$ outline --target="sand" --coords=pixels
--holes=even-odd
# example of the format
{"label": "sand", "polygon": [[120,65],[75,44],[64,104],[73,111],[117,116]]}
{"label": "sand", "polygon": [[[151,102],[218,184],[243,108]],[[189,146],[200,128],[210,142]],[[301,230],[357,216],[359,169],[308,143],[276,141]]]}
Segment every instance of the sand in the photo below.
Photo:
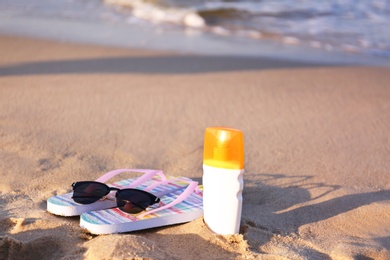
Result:
{"label": "sand", "polygon": [[[281,60],[212,56],[179,55],[174,53],[102,47],[2,36],[0,40],[0,178],[0,259],[278,259],[390,259],[390,68],[325,66]],[[81,229],[77,217],[68,218],[55,216],[46,212],[46,200],[51,196],[68,192],[73,181],[95,179],[106,172],[119,168],[143,168],[162,169],[166,174],[185,176],[201,181],[202,171],[203,134],[206,127],[219,125],[242,129],[245,139],[244,200],[240,235],[222,236],[211,233],[201,218],[189,223],[123,234],[95,236]]]}

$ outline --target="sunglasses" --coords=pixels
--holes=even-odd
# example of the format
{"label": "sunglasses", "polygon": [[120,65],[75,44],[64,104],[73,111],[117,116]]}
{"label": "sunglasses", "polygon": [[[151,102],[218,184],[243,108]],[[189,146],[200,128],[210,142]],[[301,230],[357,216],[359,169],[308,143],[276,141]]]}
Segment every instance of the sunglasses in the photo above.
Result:
{"label": "sunglasses", "polygon": [[116,191],[115,198],[116,198],[117,206],[121,211],[131,214],[136,214],[141,212],[145,210],[150,206],[156,203],[160,203],[160,198],[150,193],[143,190],[129,188],[127,189],[121,189],[113,187],[110,187],[103,183],[94,181],[82,181],[80,182],[76,182],[72,184],[73,190],[73,194],[72,199],[76,202],[80,204],[90,204],[101,200],[108,199],[107,195],[112,191]]}

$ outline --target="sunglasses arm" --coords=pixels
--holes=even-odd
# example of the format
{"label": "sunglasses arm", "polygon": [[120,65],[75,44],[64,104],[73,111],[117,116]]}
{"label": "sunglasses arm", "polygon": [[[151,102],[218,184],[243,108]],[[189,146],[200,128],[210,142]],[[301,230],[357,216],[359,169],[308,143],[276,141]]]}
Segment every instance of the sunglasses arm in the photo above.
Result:
{"label": "sunglasses arm", "polygon": [[134,187],[135,187],[141,184],[147,180],[152,178],[155,174],[161,177],[161,179],[165,181],[167,179],[166,177],[161,170],[141,169],[118,169],[109,172],[105,174],[96,180],[98,182],[104,183],[111,178],[121,173],[128,172],[138,172],[145,173],[129,186]]}
{"label": "sunglasses arm", "polygon": [[181,202],[187,198],[191,193],[195,191],[198,186],[198,182],[191,182],[188,187],[184,190],[182,194],[175,199],[175,200],[170,203],[158,208],[148,211],[145,212],[137,216],[137,218],[141,218],[149,214],[157,212],[174,206],[175,205]]}

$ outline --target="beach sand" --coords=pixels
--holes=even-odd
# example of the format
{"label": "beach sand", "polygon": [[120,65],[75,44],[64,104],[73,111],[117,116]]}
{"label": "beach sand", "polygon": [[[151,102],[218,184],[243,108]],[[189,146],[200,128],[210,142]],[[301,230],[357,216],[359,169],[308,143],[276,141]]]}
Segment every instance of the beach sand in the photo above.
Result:
{"label": "beach sand", "polygon": [[[257,58],[181,55],[172,53],[81,45],[6,36],[0,36],[0,43],[0,178],[0,259],[267,259],[390,259],[390,68],[324,66],[288,61]],[[242,220],[240,235],[222,236],[211,233],[201,218],[189,223],[123,234],[94,236],[81,229],[77,217],[68,218],[55,216],[46,212],[46,200],[51,196],[69,191],[72,181],[93,180],[111,170],[121,168],[145,168],[160,169],[170,175],[185,176],[201,181],[202,171],[203,135],[206,127],[222,125],[241,129],[245,137],[245,165]]]}

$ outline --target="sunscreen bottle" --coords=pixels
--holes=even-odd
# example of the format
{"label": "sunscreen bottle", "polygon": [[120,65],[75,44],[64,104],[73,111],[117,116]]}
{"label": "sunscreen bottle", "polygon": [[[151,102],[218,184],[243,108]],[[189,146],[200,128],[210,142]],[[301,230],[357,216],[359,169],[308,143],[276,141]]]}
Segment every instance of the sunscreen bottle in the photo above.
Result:
{"label": "sunscreen bottle", "polygon": [[210,230],[218,234],[226,235],[239,233],[241,217],[244,164],[244,146],[243,135],[240,130],[223,127],[210,127],[205,130],[204,145],[203,168],[203,198],[204,220]]}

